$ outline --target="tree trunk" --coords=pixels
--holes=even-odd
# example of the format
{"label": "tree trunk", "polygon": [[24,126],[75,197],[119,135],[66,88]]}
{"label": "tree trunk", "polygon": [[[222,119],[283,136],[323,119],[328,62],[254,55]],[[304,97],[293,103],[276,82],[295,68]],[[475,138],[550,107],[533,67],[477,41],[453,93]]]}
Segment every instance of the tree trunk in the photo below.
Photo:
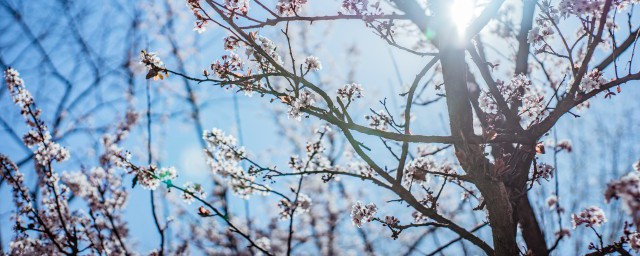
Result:
{"label": "tree trunk", "polygon": [[534,256],[544,256],[549,254],[544,234],[540,227],[535,214],[528,198],[528,195],[524,195],[521,199],[516,209],[523,237],[527,245],[527,248],[532,251]]}
{"label": "tree trunk", "polygon": [[500,256],[510,256],[519,255],[516,240],[516,220],[507,187],[501,182],[487,182],[487,184],[477,184],[478,188],[485,198],[486,206],[489,213],[489,220],[492,231],[495,255]]}
{"label": "tree trunk", "polygon": [[[463,40],[464,35],[460,33],[446,15],[436,15],[447,13],[448,7],[447,1],[437,1],[432,4],[436,14],[434,18],[441,62],[450,124],[451,135],[462,138],[462,142],[454,143],[456,155],[462,167],[469,175],[484,197],[489,214],[490,225],[492,229],[494,249],[494,254],[501,256],[512,256],[520,254],[516,242],[517,220],[511,190],[505,183],[496,176],[495,168],[484,155],[484,149],[477,145],[465,143],[464,140],[474,134],[473,123],[473,115],[470,102],[470,95],[467,83],[467,67],[465,59],[466,44]],[[531,155],[524,152],[525,157]],[[518,166],[513,166],[517,170]]]}

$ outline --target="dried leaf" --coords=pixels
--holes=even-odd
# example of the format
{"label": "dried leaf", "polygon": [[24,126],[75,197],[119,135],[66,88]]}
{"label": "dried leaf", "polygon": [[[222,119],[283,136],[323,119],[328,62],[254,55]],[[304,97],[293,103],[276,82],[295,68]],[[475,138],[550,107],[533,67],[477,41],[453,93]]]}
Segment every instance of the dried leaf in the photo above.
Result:
{"label": "dried leaf", "polygon": [[292,102],[292,98],[289,96],[281,96],[279,97],[282,103],[290,104]]}
{"label": "dried leaf", "polygon": [[535,148],[537,154],[545,154],[545,148],[543,143],[542,142],[538,142],[538,143]]}
{"label": "dried leaf", "polygon": [[155,77],[158,73],[157,70],[153,69],[152,69],[150,70],[149,70],[146,76],[146,79],[150,79]]}
{"label": "dried leaf", "polygon": [[201,205],[198,209],[198,214],[203,217],[207,217],[211,215],[211,214],[210,210],[209,210],[202,206]]}

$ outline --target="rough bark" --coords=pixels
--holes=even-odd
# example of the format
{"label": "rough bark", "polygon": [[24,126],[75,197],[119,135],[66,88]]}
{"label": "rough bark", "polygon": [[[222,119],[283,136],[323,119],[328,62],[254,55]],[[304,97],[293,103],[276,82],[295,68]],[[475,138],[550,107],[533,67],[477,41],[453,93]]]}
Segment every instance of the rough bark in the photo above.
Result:
{"label": "rough bark", "polygon": [[489,219],[492,231],[495,255],[502,256],[508,256],[519,255],[516,240],[516,222],[509,194],[508,189],[502,182],[491,182],[486,184],[479,183],[477,184],[478,188],[482,193],[485,198],[486,206],[489,213]]}
{"label": "rough bark", "polygon": [[536,256],[549,254],[544,234],[540,227],[535,214],[529,200],[527,195],[524,195],[518,204],[517,210],[518,218],[522,232],[523,239],[524,239],[528,249]]}
{"label": "rough bark", "polygon": [[[528,249],[532,251],[535,256],[543,256],[548,255],[548,250],[544,234],[538,223],[534,210],[531,206],[526,192],[516,204],[516,212],[521,229],[523,238],[526,244]],[[528,63],[530,51],[530,46],[527,40],[528,32],[532,28],[536,6],[536,0],[525,0],[523,3],[523,9],[519,33],[517,37],[518,41],[518,50],[516,56],[516,64],[514,74],[528,74]],[[524,172],[528,174],[530,167],[530,162],[525,164],[527,168]],[[521,104],[521,102],[515,102],[513,109],[517,109]]]}
{"label": "rough bark", "polygon": [[[492,166],[484,156],[483,151],[479,146],[462,143],[455,143],[454,147],[458,158],[465,171],[474,177],[476,185],[485,198],[492,230],[495,255],[518,255],[516,240],[516,224],[507,187],[500,181],[492,178]],[[467,85],[465,54],[465,44],[459,33],[451,33],[457,29],[446,22],[438,22],[438,38],[443,76],[447,98],[447,105],[449,116],[451,134],[465,138],[473,134],[473,117]],[[436,6],[436,10],[444,10],[445,6]],[[447,17],[438,17],[442,19]]]}

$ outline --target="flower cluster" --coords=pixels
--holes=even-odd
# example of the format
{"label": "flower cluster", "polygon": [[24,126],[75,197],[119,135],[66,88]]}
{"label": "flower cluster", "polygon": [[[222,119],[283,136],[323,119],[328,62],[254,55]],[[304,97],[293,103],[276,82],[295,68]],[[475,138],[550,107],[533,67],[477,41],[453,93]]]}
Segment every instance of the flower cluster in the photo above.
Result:
{"label": "flower cluster", "polygon": [[138,123],[139,115],[136,111],[128,110],[123,121],[119,123],[117,128],[114,134],[104,134],[102,137],[102,144],[105,150],[105,152],[100,156],[99,161],[101,165],[106,166],[110,164],[113,164],[118,167],[123,167],[125,164],[119,156],[124,156],[126,160],[130,160],[130,154],[118,146],[118,143],[125,139],[128,135],[133,126],[134,126]]}
{"label": "flower cluster", "polygon": [[525,88],[525,92],[521,99],[522,101],[522,106],[520,106],[518,110],[518,114],[530,120],[534,120],[545,113],[546,108],[544,100],[544,91],[542,87],[536,86],[529,86]]}
{"label": "flower cluster", "polygon": [[[15,164],[4,155],[0,155],[0,172],[12,189],[14,202],[16,211],[14,219],[16,235],[9,246],[10,255],[37,254],[51,254],[55,252],[68,252],[78,247],[77,242],[87,242],[75,234],[80,234],[84,236],[95,233],[91,230],[85,229],[81,225],[90,221],[84,213],[80,211],[72,213],[68,205],[68,196],[69,188],[59,183],[58,174],[50,173],[45,176],[39,173],[42,179],[39,185],[42,190],[42,195],[39,202],[31,196],[28,188],[24,183],[24,177]],[[27,230],[47,230],[47,233],[32,237]],[[64,232],[68,227],[78,228],[74,235]],[[63,243],[72,239],[80,239],[75,243]],[[34,208],[36,204],[38,208]]]}
{"label": "flower cluster", "polygon": [[[38,145],[38,147],[34,153],[36,161],[41,165],[44,166],[49,164],[55,160],[57,162],[62,162],[68,160],[70,156],[70,154],[68,150],[56,143],[46,139]],[[49,136],[45,137],[49,139]]]}
{"label": "flower cluster", "polygon": [[228,36],[223,39],[224,43],[224,49],[228,51],[233,51],[237,49],[240,43],[240,41],[237,37],[233,36]]}
{"label": "flower cluster", "polygon": [[361,228],[363,223],[372,221],[377,211],[377,206],[373,203],[368,204],[364,206],[359,200],[352,206],[351,215],[352,222],[356,227]]}
{"label": "flower cluster", "polygon": [[531,180],[531,183],[536,182],[540,183],[542,179],[549,180],[554,177],[553,176],[554,169],[551,165],[544,163],[538,163],[535,167]]}
{"label": "flower cluster", "polygon": [[551,26],[550,22],[547,22],[543,19],[536,19],[536,22],[538,26],[534,27],[530,30],[528,35],[527,38],[527,42],[535,46],[542,44],[546,42],[548,37],[552,36],[554,33],[553,27]]}
{"label": "flower cluster", "polygon": [[394,216],[385,216],[385,224],[391,226],[397,226],[399,224],[399,220]]}
{"label": "flower cluster", "polygon": [[184,201],[188,204],[189,204],[193,203],[196,199],[196,197],[202,199],[206,198],[206,194],[203,189],[201,185],[196,183],[196,184],[189,182],[188,182],[183,185],[184,192],[183,190],[182,197],[183,201]]}
{"label": "flower cluster", "polygon": [[204,11],[201,6],[200,4],[200,0],[187,0],[187,6],[193,13],[196,18],[196,21],[194,27],[194,31],[199,32],[197,33],[202,33],[206,31],[206,25],[208,24],[208,20],[209,19],[205,18]]}
{"label": "flower cluster", "polygon": [[[223,55],[220,60],[217,60],[209,66],[211,70],[215,75],[215,76],[226,81],[218,81],[220,86],[227,89],[230,89],[235,86],[239,91],[243,91],[245,95],[251,97],[255,91],[260,92],[264,85],[260,78],[251,77],[252,73],[252,69],[249,67],[243,75],[245,68],[245,60],[240,55],[233,52],[242,46],[246,46],[246,43],[234,36],[229,36],[224,38],[224,50],[229,51],[229,54]],[[265,59],[252,48],[247,48],[246,53],[249,61],[253,55],[254,61],[258,63],[258,68],[266,72],[273,70],[273,66],[268,63],[263,62]],[[209,69],[205,69],[202,74],[208,79],[210,75]],[[279,59],[274,50],[272,57]]]}
{"label": "flower cluster", "polygon": [[418,211],[414,211],[412,214],[413,220],[413,222],[419,224],[419,223],[423,223],[427,222],[429,218],[422,213]]}
{"label": "flower cluster", "polygon": [[227,10],[234,12],[238,11],[239,12],[244,15],[248,14],[249,6],[249,0],[225,0],[224,2],[224,6],[225,6]]}
{"label": "flower cluster", "polygon": [[27,186],[24,185],[24,175],[19,171],[17,166],[6,156],[0,153],[0,173],[12,188],[12,191],[15,205],[18,212],[17,214],[30,214],[34,212],[33,204],[31,195]]}
{"label": "flower cluster", "polygon": [[218,78],[230,80],[235,80],[238,75],[234,73],[234,72],[243,70],[244,66],[243,62],[239,55],[233,52],[228,55],[222,55],[222,62],[218,60],[210,66],[211,70],[215,73]]}
{"label": "flower cluster", "polygon": [[272,251],[271,244],[271,242],[269,238],[265,237],[261,237],[255,241],[258,246],[268,251]]}
{"label": "flower cluster", "polygon": [[[518,74],[512,78],[509,84],[505,84],[504,82],[499,80],[496,82],[499,91],[502,95],[509,106],[516,102],[521,102],[522,104],[518,110],[518,114],[529,119],[534,119],[538,118],[545,113],[546,108],[544,100],[544,91],[541,87],[533,85],[530,79],[523,74]],[[490,92],[482,91],[479,100],[479,105],[484,112],[490,114],[498,114],[498,109],[496,101]]]}
{"label": "flower cluster", "polygon": [[254,183],[255,177],[250,175],[243,170],[240,162],[246,157],[244,147],[237,147],[237,140],[232,135],[227,135],[221,130],[214,128],[215,129],[203,131],[203,138],[207,144],[205,151],[207,158],[207,162],[214,174],[218,174],[227,179],[229,185],[235,194],[247,198],[251,195],[260,190],[264,191],[264,187],[258,185]]}
{"label": "flower cluster", "polygon": [[20,77],[19,72],[12,68],[8,68],[4,73],[5,78],[9,91],[14,102],[21,110],[21,114],[24,116],[26,123],[31,129],[23,136],[23,142],[30,148],[37,145],[37,149],[33,152],[37,163],[41,166],[46,166],[50,164],[54,161],[61,162],[67,160],[70,156],[69,151],[57,143],[53,141],[46,125],[40,118],[41,110],[37,108],[31,95],[25,87],[24,81]]}
{"label": "flower cluster", "polygon": [[142,50],[140,54],[140,63],[144,65],[148,69],[146,70],[160,69],[164,69],[165,65],[155,52],[148,52],[144,50]]}
{"label": "flower cluster", "polygon": [[343,0],[342,3],[342,8],[345,13],[354,14],[363,14],[367,12],[368,12],[369,2],[369,0]]}
{"label": "flower cluster", "polygon": [[[14,92],[14,90],[18,90],[24,87],[24,81],[20,76],[19,72],[11,67],[4,71],[5,82],[6,81],[8,88],[10,92]],[[32,103],[30,102],[26,104],[23,105],[28,105]],[[23,107],[22,105],[19,107]]]}
{"label": "flower cluster", "polygon": [[640,225],[640,174],[636,172],[631,172],[620,179],[609,183],[605,192],[605,198],[606,202],[610,202],[613,199],[620,199],[624,202],[623,206],[632,217],[636,225]]}
{"label": "flower cluster", "polygon": [[606,81],[603,77],[603,75],[598,69],[594,69],[586,74],[585,75],[582,79],[579,86],[580,91],[587,93],[593,90],[601,89],[599,88],[606,83]]}
{"label": "flower cluster", "polygon": [[410,184],[413,182],[417,182],[421,184],[429,182],[430,178],[429,172],[433,172],[437,171],[437,167],[435,162],[432,158],[428,157],[421,157],[413,160],[408,163],[406,167],[404,181],[406,184]]}
{"label": "flower cluster", "polygon": [[356,83],[351,83],[353,84],[346,84],[342,87],[337,90],[337,95],[341,98],[350,102],[354,100],[363,96],[363,89],[361,85]]}
{"label": "flower cluster", "polygon": [[583,224],[587,227],[599,226],[603,223],[607,221],[604,211],[598,207],[594,206],[586,208],[578,214],[572,214],[572,222],[574,230],[578,226]]}
{"label": "flower cluster", "polygon": [[125,169],[131,174],[134,174],[133,186],[140,184],[144,189],[155,190],[161,183],[172,184],[172,182],[177,176],[177,170],[173,167],[167,167],[159,168],[152,164],[148,166],[137,166],[130,162],[131,154],[127,151],[120,149],[115,143],[108,141],[108,135],[103,138],[103,143],[105,143],[105,153],[101,158],[101,162],[109,163],[113,164],[117,167]]}
{"label": "flower cluster", "polygon": [[130,152],[119,147],[116,141],[112,141],[110,136],[103,136],[102,140],[105,150],[104,154],[100,158],[100,163],[103,165],[113,164],[115,166],[121,168],[126,168],[130,167],[128,161],[131,160],[131,156]]}
{"label": "flower cluster", "polygon": [[346,172],[354,173],[360,176],[367,178],[373,176],[374,172],[373,168],[365,162],[355,157],[354,152],[352,148],[348,148],[344,150],[342,157],[347,164],[344,168]]}
{"label": "flower cluster", "polygon": [[388,127],[392,122],[391,118],[384,110],[380,110],[378,113],[374,113],[374,115],[365,115],[365,120],[369,120],[369,126],[374,129],[385,131],[389,128]]}
{"label": "flower cluster", "polygon": [[281,199],[278,205],[281,210],[280,213],[280,219],[289,219],[293,215],[304,213],[309,211],[311,207],[312,203],[311,198],[307,195],[299,192],[297,199],[293,204],[290,200],[285,199]]}
{"label": "flower cluster", "polygon": [[313,142],[308,142],[305,148],[306,153],[306,157],[304,161],[296,155],[290,157],[289,166],[294,173],[299,173],[304,172],[308,170],[319,171],[335,170],[337,167],[332,166],[331,160],[327,156],[326,154],[323,154],[326,149],[323,145],[321,140],[326,132],[330,131],[330,129],[328,130],[317,131],[320,135],[320,140]]}
{"label": "flower cluster", "polygon": [[533,44],[534,46],[542,44],[547,45],[548,38],[554,34],[554,26],[558,24],[560,20],[559,10],[552,6],[549,0],[544,0],[541,4],[541,11],[539,15],[535,20],[536,25],[529,32],[527,38],[528,43]]}
{"label": "flower cluster", "polygon": [[605,1],[601,0],[562,0],[558,5],[558,9],[563,17],[568,17],[569,15],[584,16],[589,16],[601,13],[602,8]]}
{"label": "flower cluster", "polygon": [[143,167],[133,168],[133,172],[135,173],[136,181],[145,189],[151,190],[155,190],[162,182],[168,182],[176,178],[177,174],[176,170],[172,167],[164,168],[159,168],[154,165],[150,165],[149,167]]}
{"label": "flower cluster", "polygon": [[[88,243],[97,254],[109,253],[124,254],[126,245],[123,241],[128,235],[126,224],[120,217],[128,195],[122,185],[121,175],[116,174],[114,169],[98,167],[85,171],[72,173],[66,172],[61,177],[54,171],[52,163],[63,161],[69,158],[69,152],[53,141],[44,122],[40,118],[40,110],[36,107],[32,97],[24,87],[24,83],[16,70],[10,69],[5,72],[5,77],[11,93],[31,129],[23,138],[25,145],[30,147],[39,146],[34,152],[37,174],[40,181],[38,185],[39,196],[33,198],[24,182],[24,176],[8,158],[0,155],[0,169],[2,176],[12,187],[16,212],[15,223],[16,236],[9,246],[12,254],[77,254]],[[105,136],[105,141],[113,144],[126,136],[130,126],[126,124],[118,127],[118,132],[112,136]],[[72,210],[69,205],[70,194],[87,203],[90,210],[88,215],[84,210]],[[38,234],[38,239],[33,239],[29,230],[47,230]],[[127,114],[127,123],[134,123],[138,116]],[[34,205],[38,205],[39,210],[34,209]],[[101,158],[101,164],[107,165]]]}
{"label": "flower cluster", "polygon": [[[273,60],[276,64],[281,65],[284,63],[281,56],[276,51],[277,47],[275,43],[269,39],[263,36],[257,36],[255,41],[266,54],[268,56]],[[272,63],[268,62],[267,59],[255,49],[250,47],[246,49],[246,53],[249,57],[253,56],[259,65],[258,67],[264,72],[270,72],[275,69]]]}
{"label": "flower cluster", "polygon": [[[492,93],[483,90],[480,94],[479,101],[479,105],[480,107],[485,113],[490,114],[495,114],[498,112],[498,108],[496,103],[491,94]],[[497,83],[500,86],[504,83],[500,80],[498,80]]]}
{"label": "flower cluster", "polygon": [[102,212],[107,215],[123,208],[126,202],[128,195],[124,189],[121,175],[118,175],[114,168],[105,169],[101,167],[96,167],[87,172],[67,172],[62,175],[61,179],[70,189],[74,195],[82,198],[86,201],[93,212]]}
{"label": "flower cluster", "polygon": [[144,50],[141,50],[140,57],[140,63],[144,65],[147,68],[148,72],[146,76],[147,79],[153,78],[155,80],[164,79],[163,72],[167,77],[169,76],[168,72],[165,67],[165,65],[157,55],[156,53],[152,52],[148,52]]}
{"label": "flower cluster", "polygon": [[300,11],[303,5],[307,3],[307,0],[279,0],[276,6],[276,9],[279,15],[290,16],[297,15]]}
{"label": "flower cluster", "polygon": [[305,58],[305,67],[310,71],[320,71],[322,68],[322,66],[320,61],[318,57],[313,56],[309,56]]}
{"label": "flower cluster", "polygon": [[293,92],[282,102],[289,104],[288,115],[289,118],[294,119],[300,121],[302,116],[302,109],[307,108],[311,106],[315,103],[315,95],[310,91],[305,89],[298,92],[300,93],[297,95]]}

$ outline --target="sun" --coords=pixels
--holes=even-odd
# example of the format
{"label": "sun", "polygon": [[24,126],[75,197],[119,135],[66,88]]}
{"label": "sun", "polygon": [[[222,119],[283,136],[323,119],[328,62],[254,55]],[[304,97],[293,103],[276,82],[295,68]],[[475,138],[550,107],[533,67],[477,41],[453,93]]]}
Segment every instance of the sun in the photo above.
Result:
{"label": "sun", "polygon": [[475,0],[454,0],[450,7],[450,17],[455,24],[457,30],[460,37],[462,38],[464,35],[467,27],[471,21],[475,16],[476,12],[475,11]]}

